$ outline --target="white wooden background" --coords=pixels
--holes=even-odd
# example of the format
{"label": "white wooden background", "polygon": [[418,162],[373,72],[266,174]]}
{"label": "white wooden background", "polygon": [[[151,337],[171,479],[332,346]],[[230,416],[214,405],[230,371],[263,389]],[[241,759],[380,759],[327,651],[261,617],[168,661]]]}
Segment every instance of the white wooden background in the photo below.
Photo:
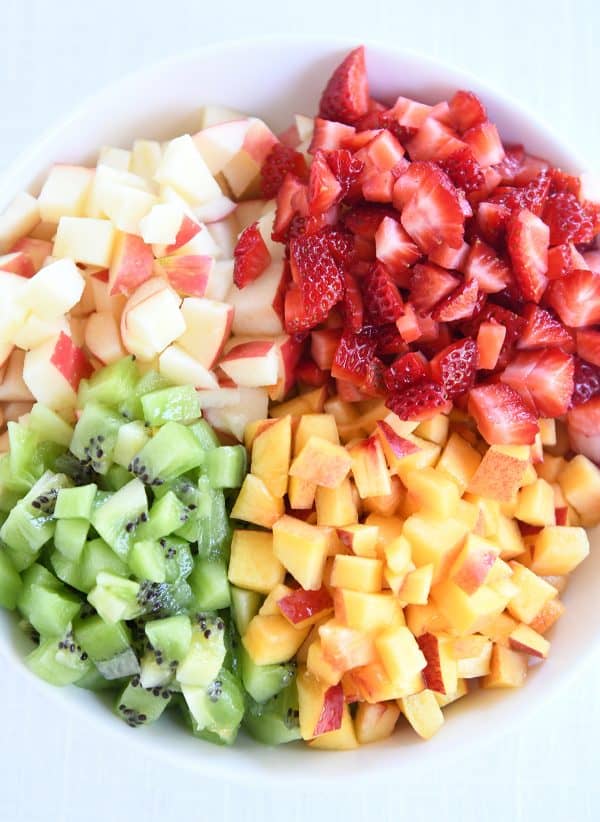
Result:
{"label": "white wooden background", "polygon": [[[600,48],[600,4],[595,0],[426,0],[417,3],[398,0],[304,0],[293,5],[285,0],[20,0],[0,0],[0,171],[38,134],[92,92],[130,70],[179,51],[216,40],[279,33],[333,33],[354,38],[377,38],[443,58],[514,94],[549,121],[593,166],[598,167]],[[450,820],[454,822],[552,822],[600,820],[599,746],[600,742],[600,653],[583,668],[570,688],[514,733],[471,757],[460,758],[452,769],[404,779],[400,756],[397,776],[386,789],[361,787],[360,773],[349,774],[344,788],[299,792],[254,790],[198,778],[139,756],[139,747],[114,749],[110,735],[83,727],[5,668],[0,675],[0,822],[99,822],[105,820],[236,822],[349,820]]]}

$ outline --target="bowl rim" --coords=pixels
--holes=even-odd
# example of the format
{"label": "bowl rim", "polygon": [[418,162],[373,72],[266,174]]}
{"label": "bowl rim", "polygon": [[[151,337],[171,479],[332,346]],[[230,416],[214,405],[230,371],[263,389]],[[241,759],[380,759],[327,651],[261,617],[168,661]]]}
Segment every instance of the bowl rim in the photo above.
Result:
{"label": "bowl rim", "polygon": [[[245,49],[277,46],[284,53],[286,47],[321,46],[324,54],[347,51],[363,44],[367,53],[374,51],[393,60],[401,57],[425,66],[448,79],[457,88],[472,88],[488,100],[509,109],[529,123],[536,133],[555,147],[567,161],[566,165],[572,170],[585,168],[585,161],[558,136],[544,118],[532,112],[511,94],[476,77],[466,69],[458,67],[418,50],[395,47],[384,39],[290,35],[271,36],[227,39],[187,50],[144,65],[101,87],[48,126],[16,156],[0,174],[0,189],[3,203],[8,202],[21,189],[14,186],[29,171],[32,177],[50,144],[80,119],[114,97],[119,97],[143,79],[180,65]],[[199,755],[195,760],[173,746],[158,752],[156,744],[146,746],[142,735],[129,734],[123,739],[153,758],[187,770],[197,770],[202,767],[203,775],[241,784],[256,784],[257,780],[274,787],[281,786],[281,772],[277,769],[261,766],[233,770],[224,768],[220,758]],[[549,701],[566,688],[597,650],[597,643],[590,642],[578,659],[577,664],[546,684],[541,698],[531,699],[525,712],[520,705],[508,721],[494,728],[493,735],[480,734],[458,750],[451,751],[455,760],[462,760],[509,733],[517,719],[535,714]],[[327,767],[317,768],[319,763],[324,765],[339,757],[352,768],[352,754],[320,751],[320,757],[314,756],[315,768],[307,772],[287,772],[285,778],[300,787],[331,785],[332,776]],[[38,691],[63,704],[68,700],[62,690],[42,681],[27,669],[13,642],[0,637],[0,653],[10,660],[11,670],[31,683]],[[107,723],[99,712],[89,710],[75,699],[72,703],[73,710],[106,734],[114,737],[128,729],[121,723]],[[394,757],[388,756],[385,763],[361,772],[361,782],[376,783],[388,779],[393,769],[396,779],[399,771]],[[416,767],[420,767],[420,760],[402,759],[402,774],[408,774]],[[447,758],[449,752],[443,751],[431,756],[430,767]],[[11,634],[16,628],[16,623],[11,626]],[[111,721],[115,716],[107,713]]]}

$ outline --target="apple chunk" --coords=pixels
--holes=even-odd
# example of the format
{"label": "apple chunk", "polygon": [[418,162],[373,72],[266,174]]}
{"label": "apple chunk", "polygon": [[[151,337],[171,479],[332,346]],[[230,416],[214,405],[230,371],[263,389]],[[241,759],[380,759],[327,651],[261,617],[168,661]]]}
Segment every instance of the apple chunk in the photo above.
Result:
{"label": "apple chunk", "polygon": [[38,198],[41,219],[45,222],[58,223],[61,217],[65,216],[74,217],[83,217],[86,201],[94,176],[94,170],[81,166],[57,164],[53,166],[48,175]]}
{"label": "apple chunk", "polygon": [[202,297],[205,295],[211,272],[215,262],[213,257],[208,255],[183,255],[160,258],[157,262],[172,287],[180,294],[186,296]]}
{"label": "apple chunk", "polygon": [[121,322],[121,334],[124,346],[128,352],[134,354],[142,361],[151,360],[184,333],[186,326],[180,307],[181,300],[174,290],[158,278],[152,278],[140,286],[130,297],[123,311]]}
{"label": "apple chunk", "polygon": [[185,134],[170,141],[165,148],[154,177],[159,184],[171,186],[192,205],[199,205],[219,196],[221,192],[208,167],[189,134]]}
{"label": "apple chunk", "polygon": [[233,308],[225,303],[207,299],[190,297],[183,300],[181,307],[187,330],[178,338],[178,344],[206,368],[211,369],[216,362],[230,334],[233,317]]}
{"label": "apple chunk", "polygon": [[154,258],[150,247],[137,235],[125,233],[119,233],[114,243],[113,254],[109,274],[109,295],[122,294],[129,295],[139,286],[152,276]]}
{"label": "apple chunk", "polygon": [[222,359],[219,364],[221,369],[238,385],[245,387],[257,387],[274,385],[277,381],[279,361],[275,344],[271,341],[258,340],[234,345]]}
{"label": "apple chunk", "polygon": [[284,267],[281,260],[272,262],[258,279],[239,290],[234,284],[228,294],[226,300],[234,309],[233,333],[238,336],[275,336],[283,333],[283,327],[281,317],[282,298],[286,280]]}
{"label": "apple chunk", "polygon": [[22,298],[22,304],[39,316],[48,319],[54,319],[63,315],[76,305],[82,296],[85,285],[85,281],[80,271],[71,259],[61,259],[43,267],[28,281],[27,288]]}

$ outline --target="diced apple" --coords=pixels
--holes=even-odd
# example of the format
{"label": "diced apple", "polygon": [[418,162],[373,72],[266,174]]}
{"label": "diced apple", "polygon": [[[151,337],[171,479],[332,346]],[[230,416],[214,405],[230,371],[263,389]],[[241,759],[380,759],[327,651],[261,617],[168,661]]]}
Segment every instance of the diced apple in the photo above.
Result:
{"label": "diced apple", "polygon": [[181,310],[186,326],[184,333],[178,338],[178,344],[206,368],[212,368],[216,362],[230,334],[233,316],[233,309],[227,304],[206,299],[189,297],[183,300]]}
{"label": "diced apple", "polygon": [[481,683],[482,688],[509,688],[520,687],[525,683],[528,665],[526,655],[500,645],[494,644],[491,657],[489,674],[484,677]]}
{"label": "diced apple", "polygon": [[85,323],[85,344],[92,355],[105,364],[113,363],[125,356],[126,352],[121,343],[119,325],[112,312],[94,312],[87,319]]}
{"label": "diced apple", "polygon": [[229,121],[236,120],[247,119],[246,116],[237,110],[223,106],[213,105],[204,105],[200,110],[200,117],[199,122],[201,129]]}
{"label": "diced apple", "polygon": [[[55,410],[74,407],[76,403],[76,389],[73,385],[77,384],[79,375],[73,371],[70,375],[71,379],[67,378],[53,362],[61,336],[51,339],[26,353],[23,365],[23,380],[36,400]],[[63,365],[68,366],[68,362]]]}
{"label": "diced apple", "polygon": [[233,333],[238,336],[275,336],[283,332],[281,312],[283,290],[285,286],[285,273],[282,261],[278,260],[271,263],[268,267],[257,279],[240,290],[234,285],[227,295],[226,302],[232,306],[235,312],[233,323]]}
{"label": "diced apple", "polygon": [[231,513],[233,518],[252,523],[265,528],[271,528],[283,514],[284,510],[283,500],[271,494],[262,480],[249,473],[245,478]]}
{"label": "diced apple", "polygon": [[157,264],[171,286],[180,294],[184,296],[201,297],[205,295],[213,267],[215,263],[214,258],[208,255],[189,255],[185,256],[178,256],[164,257],[158,260]]}
{"label": "diced apple", "polygon": [[33,277],[34,270],[29,256],[23,252],[17,251],[4,255],[0,256],[0,271],[13,273],[25,278]]}
{"label": "diced apple", "polygon": [[119,233],[115,240],[112,259],[109,274],[109,291],[110,295],[121,294],[129,295],[137,288],[152,276],[154,259],[151,248],[138,235],[123,233]]}
{"label": "diced apple", "polygon": [[248,117],[243,119],[234,119],[209,126],[193,135],[194,144],[202,156],[212,175],[216,175],[221,172],[230,160],[241,151],[251,121]]}
{"label": "diced apple", "polygon": [[184,216],[181,211],[174,203],[160,203],[153,206],[146,216],[140,220],[139,228],[142,239],[147,245],[171,245],[175,243]]}
{"label": "diced apple", "polygon": [[177,344],[172,344],[166,347],[159,356],[159,372],[175,385],[192,385],[199,389],[218,390],[218,382],[214,374],[202,365]]}
{"label": "diced apple", "polygon": [[220,195],[221,192],[208,167],[190,135],[186,134],[176,138],[168,143],[164,150],[154,178],[160,184],[171,186],[192,205],[199,205],[207,202]]}
{"label": "diced apple", "polygon": [[264,418],[268,411],[268,394],[264,388],[243,388],[239,387],[239,400],[231,405],[224,406],[220,411],[224,424],[223,430],[232,433],[239,441],[243,441],[245,428],[249,422],[258,419]]}
{"label": "diced apple", "polygon": [[110,266],[116,233],[112,223],[108,220],[88,218],[62,217],[59,222],[53,248],[53,256],[59,258],[68,257],[77,262],[106,268]]}
{"label": "diced apple", "polygon": [[22,192],[14,197],[0,217],[0,253],[4,254],[14,247],[16,242],[30,233],[40,222],[39,206],[37,200],[28,193]]}
{"label": "diced apple", "polygon": [[[288,515],[285,515],[272,524],[274,541],[274,552],[286,569],[300,584],[306,590],[315,590],[321,587],[326,558],[328,554],[330,538],[328,529],[320,528]],[[237,503],[232,512],[232,517],[234,514]]]}
{"label": "diced apple", "polygon": [[133,292],[124,308],[121,320],[121,335],[124,346],[128,352],[134,354],[142,361],[151,360],[186,331],[185,319],[180,308],[181,300],[174,290],[163,281],[155,282],[159,278],[152,278],[140,286]]}
{"label": "diced apple", "polygon": [[256,118],[251,118],[250,124],[246,132],[242,149],[235,154],[223,167],[222,171],[236,199],[240,199],[253,194],[256,188],[262,165],[272,147],[278,142],[275,136],[262,121]]}
{"label": "diced apple", "polygon": [[15,335],[18,331],[27,316],[28,310],[22,302],[28,290],[29,280],[9,272],[0,271],[0,341],[3,345],[12,344]]}
{"label": "diced apple", "polygon": [[58,223],[61,217],[65,216],[74,217],[85,217],[85,205],[94,175],[94,169],[72,165],[53,165],[38,197],[38,202],[41,220],[52,223]]}
{"label": "diced apple", "polygon": [[23,368],[25,353],[19,350],[13,350],[7,358],[3,366],[3,374],[0,383],[0,401],[5,402],[25,402],[34,400],[34,396],[29,388],[23,379]]}
{"label": "diced apple", "polygon": [[98,166],[107,166],[116,170],[126,172],[129,170],[131,161],[131,153],[129,150],[106,145],[108,146],[102,146],[99,152],[98,161]]}
{"label": "diced apple", "polygon": [[277,380],[278,364],[277,350],[273,342],[267,341],[253,341],[236,345],[219,361],[220,368],[238,385],[246,387],[272,386]]}
{"label": "diced apple", "polygon": [[71,259],[61,259],[41,268],[27,283],[27,287],[21,298],[21,303],[27,308],[43,318],[50,320],[55,319],[67,313],[81,298],[85,285],[85,281],[80,271]]}
{"label": "diced apple", "polygon": [[[225,195],[222,194],[204,204],[195,207],[194,212],[198,219],[206,224],[214,239],[220,247],[222,252],[226,256],[231,256],[236,243],[237,233],[237,223],[234,215],[236,208],[236,203]],[[223,242],[227,236],[227,243]]]}
{"label": "diced apple", "polygon": [[161,159],[162,153],[160,142],[151,140],[139,139],[134,141],[132,148],[129,166],[132,173],[148,181],[152,181]]}
{"label": "diced apple", "polygon": [[13,341],[16,346],[24,350],[29,350],[36,347],[52,337],[57,337],[61,331],[67,334],[70,334],[70,326],[65,317],[61,316],[51,319],[40,318],[35,313],[30,313],[13,336]]}
{"label": "diced apple", "polygon": [[264,594],[268,594],[274,586],[283,582],[285,571],[282,565],[273,552],[273,538],[271,533],[247,530],[236,530],[233,535],[229,565],[228,576],[229,580],[232,584],[242,588]]}

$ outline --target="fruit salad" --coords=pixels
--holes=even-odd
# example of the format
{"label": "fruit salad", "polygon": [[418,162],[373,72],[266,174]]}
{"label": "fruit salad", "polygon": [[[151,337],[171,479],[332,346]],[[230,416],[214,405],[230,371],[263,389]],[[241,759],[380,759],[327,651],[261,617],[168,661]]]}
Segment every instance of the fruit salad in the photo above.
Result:
{"label": "fruit salad", "polygon": [[385,739],[403,724],[427,740],[442,728],[450,705],[477,688],[516,688],[548,656],[568,579],[590,551],[588,530],[600,522],[600,185],[587,175],[574,176],[502,138],[478,96],[465,89],[433,105],[404,96],[381,102],[369,89],[364,50],[357,47],[327,80],[315,117],[298,114],[279,136],[261,119],[222,107],[204,107],[195,132],[162,143],[140,138],[129,148],[101,147],[95,167],[56,163],[37,192],[18,194],[0,218],[0,605],[15,611],[32,645],[24,663],[49,684],[111,691],[116,715],[133,728],[157,721],[167,709],[203,740],[231,745],[240,730],[270,746],[303,739],[311,748],[343,750]]}

